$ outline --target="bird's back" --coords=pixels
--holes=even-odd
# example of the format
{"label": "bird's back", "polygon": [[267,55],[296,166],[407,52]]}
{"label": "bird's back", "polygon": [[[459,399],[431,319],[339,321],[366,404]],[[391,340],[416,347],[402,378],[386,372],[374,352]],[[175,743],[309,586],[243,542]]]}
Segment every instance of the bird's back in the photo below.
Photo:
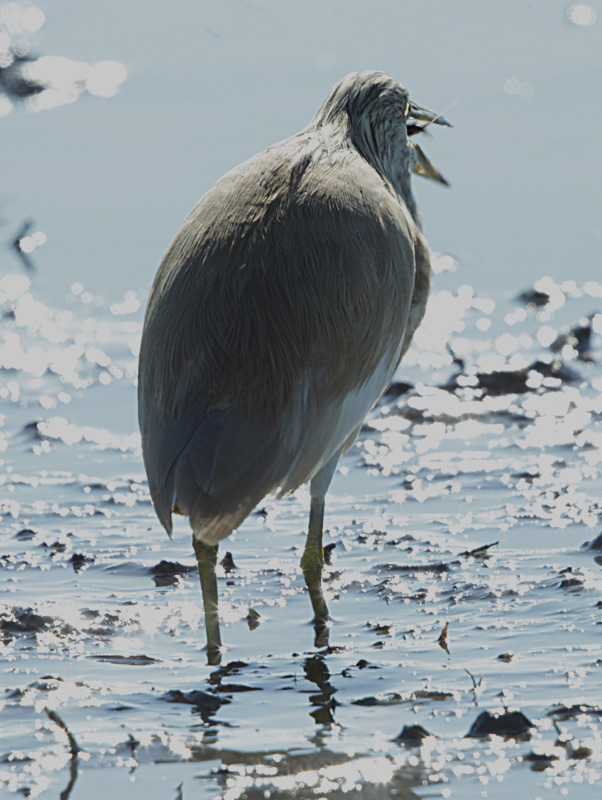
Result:
{"label": "bird's back", "polygon": [[219,541],[241,522],[263,496],[274,489],[291,490],[307,480],[348,442],[388,383],[424,311],[430,276],[428,251],[417,224],[395,191],[353,148],[331,148],[313,132],[305,132],[268,149],[228,173],[198,203],[180,229],[160,266],[147,307],[140,359],[139,408],[144,455],[151,493],[159,518],[169,531],[173,506],[190,517],[193,528],[205,541]]}

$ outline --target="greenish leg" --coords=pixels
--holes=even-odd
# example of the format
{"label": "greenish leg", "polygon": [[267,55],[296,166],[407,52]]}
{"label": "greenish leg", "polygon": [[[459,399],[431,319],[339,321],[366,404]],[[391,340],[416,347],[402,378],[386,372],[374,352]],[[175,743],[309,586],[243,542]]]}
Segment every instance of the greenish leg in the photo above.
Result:
{"label": "greenish leg", "polygon": [[217,665],[221,662],[221,639],[219,623],[218,600],[216,569],[218,545],[208,545],[196,539],[193,534],[193,545],[197,561],[203,599],[207,646],[207,663],[212,666]]}
{"label": "greenish leg", "polygon": [[324,563],[324,556],[322,542],[324,511],[325,506],[324,497],[311,497],[309,528],[305,547],[301,561],[301,566],[310,596],[314,613],[315,647],[323,647],[328,645],[328,623],[330,618],[322,590],[322,574]]}

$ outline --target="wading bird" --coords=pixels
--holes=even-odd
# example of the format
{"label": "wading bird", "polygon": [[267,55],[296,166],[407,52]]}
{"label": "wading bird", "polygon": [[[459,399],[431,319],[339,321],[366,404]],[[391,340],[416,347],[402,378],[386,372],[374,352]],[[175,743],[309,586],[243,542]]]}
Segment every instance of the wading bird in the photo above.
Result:
{"label": "wading bird", "polygon": [[313,606],[317,645],[326,644],[328,613],[321,586],[323,563],[322,535],[325,495],[341,454],[351,447],[367,414],[385,391],[424,314],[431,277],[429,254],[411,187],[411,171],[446,183],[410,136],[431,123],[449,125],[442,117],[412,102],[403,86],[383,72],[367,71],[346,75],[335,87],[307,127],[228,172],[200,200],[180,227],[159,268],[148,301],[141,344],[138,393],[143,455],[152,499],[159,520],[171,535],[173,512],[189,517],[203,596],[209,663],[218,663],[221,649],[215,572],[218,543],[232,532],[268,493],[288,494],[309,481],[311,498],[308,533],[301,565]]}

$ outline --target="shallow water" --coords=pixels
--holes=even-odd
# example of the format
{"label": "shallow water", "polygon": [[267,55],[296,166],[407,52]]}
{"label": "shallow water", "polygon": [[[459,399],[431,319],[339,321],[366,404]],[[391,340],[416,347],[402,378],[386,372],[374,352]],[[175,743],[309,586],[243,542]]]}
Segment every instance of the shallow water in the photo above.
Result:
{"label": "shallow water", "polygon": [[[309,604],[299,566],[309,500],[304,490],[279,502],[268,500],[227,542],[235,569],[220,572],[219,584],[225,653],[221,667],[206,666],[198,581],[189,534],[181,520],[170,542],[154,517],[144,477],[134,416],[136,357],[142,314],[137,293],[107,303],[74,285],[60,308],[47,305],[27,277],[10,274],[1,279],[2,447],[1,656],[3,682],[0,779],[5,792],[82,796],[225,797],[485,797],[513,791],[531,797],[594,796],[602,769],[601,551],[585,546],[600,534],[601,390],[602,283],[537,282],[550,300],[540,308],[509,296],[480,297],[469,286],[435,292],[424,324],[399,376],[414,388],[398,385],[371,415],[355,448],[342,460],[328,500],[326,544],[335,544],[325,583],[333,622],[328,649],[314,650]],[[513,736],[466,737],[482,711],[519,709],[534,726]],[[575,336],[549,347],[561,334],[584,323],[591,328],[589,346],[578,346]],[[430,735],[414,742],[395,741],[404,727],[419,725]],[[81,750],[75,761],[62,722]],[[435,257],[435,268],[454,267],[448,258]]]}

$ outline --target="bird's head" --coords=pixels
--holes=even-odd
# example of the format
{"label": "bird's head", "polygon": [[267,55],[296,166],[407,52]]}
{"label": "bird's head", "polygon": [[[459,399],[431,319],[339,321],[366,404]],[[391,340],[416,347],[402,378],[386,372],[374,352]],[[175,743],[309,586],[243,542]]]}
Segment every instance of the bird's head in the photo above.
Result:
{"label": "bird's head", "polygon": [[363,71],[349,74],[336,84],[313,120],[313,125],[329,127],[337,138],[355,147],[365,159],[408,200],[412,199],[409,181],[411,171],[446,185],[446,181],[428,159],[420,147],[409,138],[425,130],[430,124],[451,125],[442,116],[412,101],[406,88],[385,73],[377,71]]}

